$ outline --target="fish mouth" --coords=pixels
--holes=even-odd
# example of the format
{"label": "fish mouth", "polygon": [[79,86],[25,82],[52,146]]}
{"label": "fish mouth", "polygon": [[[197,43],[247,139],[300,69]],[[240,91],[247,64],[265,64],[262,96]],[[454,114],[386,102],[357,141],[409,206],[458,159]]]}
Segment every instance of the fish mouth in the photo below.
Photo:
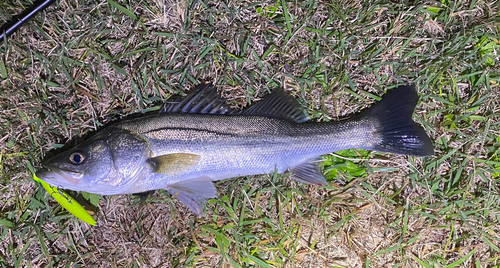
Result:
{"label": "fish mouth", "polygon": [[50,184],[58,183],[65,184],[64,182],[68,182],[74,185],[80,182],[83,175],[81,172],[76,172],[62,169],[58,168],[53,168],[48,166],[44,166],[44,168],[36,172],[36,176],[42,180]]}

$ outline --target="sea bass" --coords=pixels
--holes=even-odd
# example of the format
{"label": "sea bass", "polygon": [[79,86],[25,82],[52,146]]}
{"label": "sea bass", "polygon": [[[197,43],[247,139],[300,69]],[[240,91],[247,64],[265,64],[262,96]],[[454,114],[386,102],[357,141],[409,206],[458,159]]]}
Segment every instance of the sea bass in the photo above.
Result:
{"label": "sea bass", "polygon": [[157,114],[117,122],[101,130],[77,147],[57,155],[43,163],[43,168],[35,175],[50,184],[61,188],[106,195],[139,193],[157,189],[166,189],[198,215],[203,214],[203,204],[206,199],[217,197],[213,182],[234,177],[289,171],[292,178],[301,182],[316,185],[327,185],[319,169],[320,156],[340,150],[355,148],[381,151],[407,155],[424,156],[433,154],[433,146],[430,139],[422,128],[411,119],[418,99],[414,86],[401,86],[388,93],[382,100],[363,112],[347,120],[323,123],[311,122],[299,103],[282,89],[273,91],[270,95],[246,110],[238,112],[229,108],[218,95],[215,87],[210,84],[197,86],[186,98],[166,103]]}

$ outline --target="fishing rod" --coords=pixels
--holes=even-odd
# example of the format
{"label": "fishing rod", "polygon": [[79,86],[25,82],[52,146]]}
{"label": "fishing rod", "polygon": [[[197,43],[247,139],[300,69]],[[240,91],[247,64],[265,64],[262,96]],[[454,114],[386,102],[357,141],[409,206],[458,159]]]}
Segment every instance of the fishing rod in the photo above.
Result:
{"label": "fishing rod", "polygon": [[20,14],[16,16],[9,21],[0,28],[0,43],[6,38],[11,35],[16,31],[26,22],[40,12],[55,2],[57,0],[39,0],[34,2],[34,4]]}

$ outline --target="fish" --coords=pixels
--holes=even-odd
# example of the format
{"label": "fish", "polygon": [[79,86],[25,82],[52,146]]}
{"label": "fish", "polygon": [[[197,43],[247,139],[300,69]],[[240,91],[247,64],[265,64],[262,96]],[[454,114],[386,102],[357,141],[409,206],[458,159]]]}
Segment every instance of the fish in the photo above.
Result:
{"label": "fish", "polygon": [[215,86],[211,84],[200,84],[186,97],[164,103],[159,113],[118,121],[100,130],[93,136],[79,145],[43,162],[40,170],[36,172],[36,176],[53,186],[74,191],[81,191],[103,195],[134,194],[160,189],[165,189],[187,206],[197,216],[203,215],[204,202],[211,198],[216,198],[217,192],[213,182],[235,177],[288,172],[291,178],[303,183],[320,186],[328,184],[319,167],[322,155],[345,149],[362,149],[416,156],[430,156],[434,152],[432,141],[421,126],[411,119],[419,98],[413,85],[404,85],[387,92],[382,99],[367,109],[344,120],[325,122],[313,122],[299,102],[283,89],[274,90],[260,101],[245,110],[240,111],[230,108],[218,94]]}

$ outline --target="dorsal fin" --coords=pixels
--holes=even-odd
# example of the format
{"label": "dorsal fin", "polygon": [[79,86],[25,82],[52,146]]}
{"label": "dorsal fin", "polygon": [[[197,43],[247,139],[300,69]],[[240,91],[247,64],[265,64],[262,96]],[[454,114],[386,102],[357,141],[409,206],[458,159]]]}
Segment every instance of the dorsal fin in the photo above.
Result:
{"label": "dorsal fin", "polygon": [[250,115],[256,115],[261,116],[281,119],[285,119],[293,122],[300,123],[310,120],[302,107],[298,102],[298,101],[291,96],[282,89],[277,89],[279,90],[274,90],[271,94],[255,104],[248,109],[243,112],[243,114]]}
{"label": "dorsal fin", "polygon": [[201,84],[196,86],[194,90],[184,98],[180,97],[173,101],[165,102],[158,113],[181,113],[204,114],[234,114],[236,111],[228,107],[225,103],[219,96],[216,88],[211,84]]}

